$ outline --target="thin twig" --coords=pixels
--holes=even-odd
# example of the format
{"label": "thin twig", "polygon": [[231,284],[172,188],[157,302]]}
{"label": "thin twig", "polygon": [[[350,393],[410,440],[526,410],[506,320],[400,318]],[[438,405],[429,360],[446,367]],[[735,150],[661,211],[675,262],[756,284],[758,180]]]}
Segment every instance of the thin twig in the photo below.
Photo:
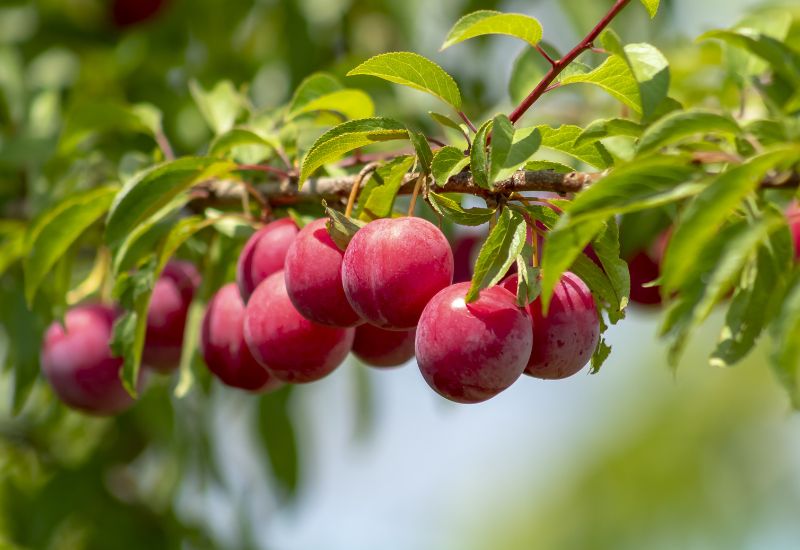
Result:
{"label": "thin twig", "polygon": [[531,92],[512,112],[509,117],[512,123],[516,123],[548,89],[562,71],[569,65],[583,52],[592,48],[594,42],[600,34],[622,10],[629,4],[631,0],[617,0],[611,9],[591,31],[566,55],[552,64],[550,69],[543,77],[539,83]]}
{"label": "thin twig", "polygon": [[463,111],[459,110],[458,113],[461,119],[465,122],[468,127],[473,133],[477,133],[477,130],[473,123]]}
{"label": "thin twig", "polygon": [[544,49],[540,44],[536,44],[536,49],[550,64],[552,66],[556,64],[556,62]]}
{"label": "thin twig", "polygon": [[363,167],[356,178],[352,186],[349,196],[345,212],[345,217],[350,217],[359,191],[366,176],[376,170],[379,165],[377,162],[373,162]]}

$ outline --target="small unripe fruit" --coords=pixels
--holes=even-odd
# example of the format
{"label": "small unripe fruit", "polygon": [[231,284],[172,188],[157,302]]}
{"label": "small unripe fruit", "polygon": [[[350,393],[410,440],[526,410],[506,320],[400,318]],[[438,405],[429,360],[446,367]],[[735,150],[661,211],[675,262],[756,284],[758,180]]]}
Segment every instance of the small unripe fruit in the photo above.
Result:
{"label": "small unripe fruit", "polygon": [[342,269],[342,277],[345,293],[354,310],[365,320],[382,328],[397,330],[406,330],[415,327],[426,304],[436,293],[451,284],[454,270],[452,250],[443,233],[428,221],[413,216],[393,219],[381,219],[371,222],[357,232],[346,249]]}
{"label": "small unripe fruit", "polygon": [[321,325],[305,318],[296,310],[287,294],[283,271],[270,276],[259,285],[246,306],[244,328],[245,339],[253,356],[277,378],[285,382],[296,383],[310,382],[323,378],[342,363],[351,349],[354,336],[354,328],[340,328]]}
{"label": "small unripe fruit", "polygon": [[390,331],[368,324],[364,324],[356,328],[352,352],[365,364],[376,367],[392,367],[402,365],[413,357],[415,352],[415,330],[401,331]]}
{"label": "small unripe fruit", "polygon": [[[567,271],[555,287],[546,317],[542,311],[541,299],[537,298],[527,308],[532,324],[533,348],[524,373],[541,379],[562,379],[576,374],[589,362],[599,340],[599,320],[595,303],[589,289],[579,277]],[[501,285],[515,293],[517,286],[517,274],[506,279]]]}
{"label": "small unripe fruit", "polygon": [[440,291],[426,306],[417,328],[416,343],[417,362],[424,378],[433,389],[445,398],[461,403],[477,403],[488,399],[506,389],[517,380],[525,368],[530,356],[533,342],[530,318],[524,310],[517,307],[515,296],[503,287],[496,286],[483,290],[476,301],[466,305],[465,298],[470,283],[459,283]]}
{"label": "small unripe fruit", "polygon": [[124,388],[120,379],[122,359],[113,357],[109,345],[116,313],[114,309],[100,305],[82,305],[70,309],[65,316],[65,328],[55,321],[47,330],[44,338],[41,357],[41,363],[44,374],[58,397],[68,406],[89,413],[99,415],[113,415],[130,407],[134,401]]}
{"label": "small unripe fruit", "polygon": [[299,232],[299,228],[291,218],[283,218],[270,223],[252,235],[245,245],[239,257],[237,264],[236,281],[243,299],[246,303],[259,284],[273,273],[283,270],[287,252]]}
{"label": "small unripe fruit", "polygon": [[235,284],[230,283],[218,290],[208,305],[202,323],[200,346],[204,360],[210,371],[226,385],[253,392],[263,392],[271,390],[283,385],[255,360],[245,342],[243,332],[245,306]]}
{"label": "small unripe fruit", "polygon": [[306,318],[321,324],[342,327],[351,327],[363,322],[350,305],[343,289],[341,272],[343,253],[336,245],[328,233],[326,226],[327,219],[323,218],[309,223],[299,233],[290,247],[286,256],[284,276],[288,295],[296,309]]}
{"label": "small unripe fruit", "polygon": [[166,372],[174,370],[179,364],[182,348],[184,331],[190,305],[200,281],[200,275],[192,263],[173,260],[166,265],[161,276],[154,286],[148,311],[146,339],[142,357],[143,363],[156,370]]}

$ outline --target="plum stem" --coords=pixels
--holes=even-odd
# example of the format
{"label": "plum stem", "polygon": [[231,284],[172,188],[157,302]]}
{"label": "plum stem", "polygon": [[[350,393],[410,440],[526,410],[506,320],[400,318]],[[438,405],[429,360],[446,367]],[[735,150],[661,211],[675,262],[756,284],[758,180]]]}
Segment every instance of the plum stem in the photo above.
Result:
{"label": "plum stem", "polygon": [[350,191],[345,212],[345,217],[350,217],[356,201],[357,196],[365,177],[376,170],[378,166],[378,162],[373,162],[364,166],[354,181]]}

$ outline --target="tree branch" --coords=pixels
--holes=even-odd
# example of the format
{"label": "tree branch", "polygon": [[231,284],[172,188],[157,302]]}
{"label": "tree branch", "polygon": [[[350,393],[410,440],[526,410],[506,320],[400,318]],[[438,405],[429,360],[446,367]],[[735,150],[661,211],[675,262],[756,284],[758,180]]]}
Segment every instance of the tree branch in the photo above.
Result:
{"label": "tree branch", "polygon": [[[512,112],[509,116],[511,122],[516,123],[522,116],[550,87],[553,82],[564,69],[569,65],[583,52],[592,48],[594,42],[600,34],[622,10],[629,4],[631,0],[617,0],[614,5],[598,24],[587,34],[579,44],[563,57],[555,62],[547,58],[551,63],[551,67],[539,83],[533,90]],[[544,55],[543,50],[538,50]]]}

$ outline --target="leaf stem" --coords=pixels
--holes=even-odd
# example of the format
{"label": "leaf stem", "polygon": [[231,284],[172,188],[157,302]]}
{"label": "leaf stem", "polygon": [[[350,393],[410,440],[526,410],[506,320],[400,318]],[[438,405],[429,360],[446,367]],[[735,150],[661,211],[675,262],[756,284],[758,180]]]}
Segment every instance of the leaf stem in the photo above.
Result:
{"label": "leaf stem", "polygon": [[426,177],[424,173],[420,173],[413,190],[411,198],[407,215],[410,217],[413,216],[417,198],[421,189],[423,183]]}
{"label": "leaf stem", "polygon": [[475,126],[469,118],[463,111],[459,110],[458,113],[459,117],[463,120],[472,132],[475,133],[477,132],[477,128]]}
{"label": "leaf stem", "polygon": [[601,20],[572,50],[559,60],[553,62],[550,69],[535,88],[531,92],[510,114],[509,118],[512,123],[516,123],[544,93],[548,90],[559,74],[583,52],[593,47],[593,43],[599,35],[624,8],[629,4],[631,0],[616,0],[616,2]]}
{"label": "leaf stem", "polygon": [[364,166],[358,175],[351,188],[347,204],[344,215],[349,218],[354,207],[359,190],[365,177],[376,170],[378,166],[378,162],[373,162]]}

